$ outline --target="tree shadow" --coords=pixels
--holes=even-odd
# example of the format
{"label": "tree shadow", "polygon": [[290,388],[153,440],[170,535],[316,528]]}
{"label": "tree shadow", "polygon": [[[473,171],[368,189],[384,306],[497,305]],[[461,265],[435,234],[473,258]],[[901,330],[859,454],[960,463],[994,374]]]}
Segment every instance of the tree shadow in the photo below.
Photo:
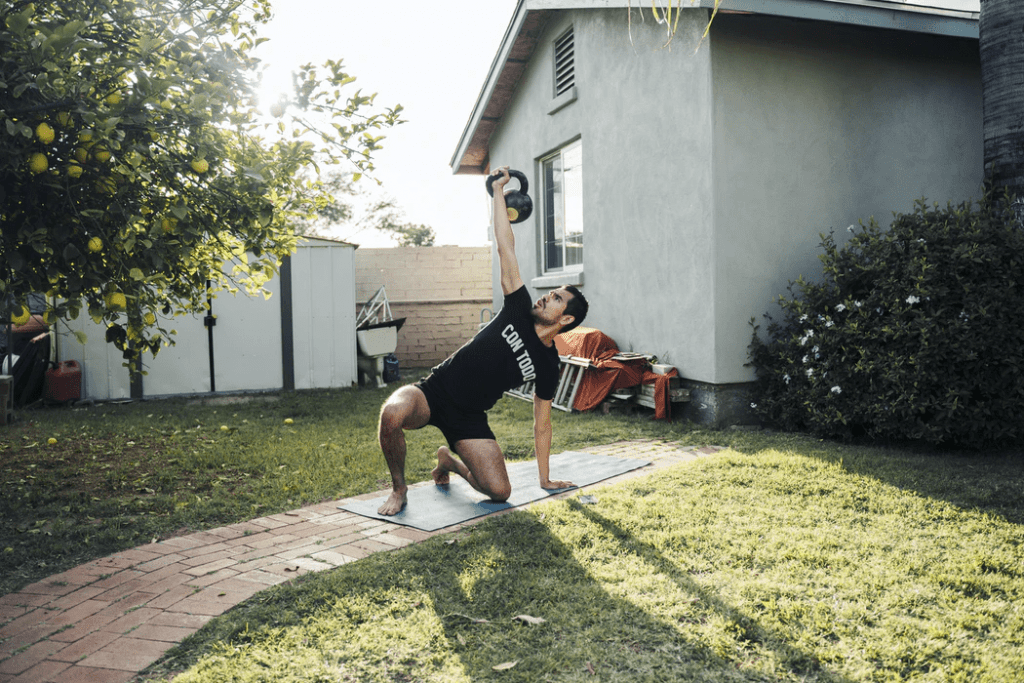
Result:
{"label": "tree shadow", "polygon": [[[628,598],[614,595],[575,558],[574,550],[531,514],[508,514],[472,528],[465,540],[452,541],[447,559],[436,561],[436,550],[425,546],[414,560],[431,566],[430,592],[432,605],[444,624],[445,634],[472,680],[487,680],[493,673],[491,666],[517,660],[517,666],[501,674],[501,681],[579,680],[647,681],[682,680],[764,681],[766,672],[741,666],[743,658],[756,659],[758,649],[768,648],[781,669],[796,679],[847,683],[847,679],[821,665],[812,655],[784,642],[784,637],[760,627],[755,619],[723,601],[648,544],[618,542],[615,552],[630,553],[669,579],[698,612],[711,611],[723,621],[732,643],[710,643],[683,631],[680,621],[652,614]],[[621,540],[629,536],[628,532],[571,497],[566,502],[571,510]],[[542,626],[512,621],[516,615],[544,618]],[[481,570],[481,558],[491,558],[487,569]]]}
{"label": "tree shadow", "polygon": [[[792,445],[794,452],[840,466],[851,474],[874,478],[880,482],[938,501],[944,501],[959,508],[989,514],[1013,524],[1024,525],[1024,451],[1017,449],[1002,449],[987,451],[971,451],[947,449],[930,449],[912,446],[849,445],[796,437],[799,443]],[[754,456],[764,448],[737,446],[733,450]]]}
{"label": "tree shadow", "polygon": [[[276,586],[212,621],[151,668],[150,673],[180,672],[206,654],[243,651],[235,665],[261,672],[248,645],[286,641],[320,649],[342,680],[395,681],[448,680],[453,674],[475,681],[534,683],[538,681],[760,681],[774,679],[851,683],[815,660],[814,655],[788,644],[693,580],[649,544],[635,542],[619,525],[569,499],[570,514],[578,513],[619,540],[613,552],[631,553],[671,581],[690,603],[721,618],[726,636],[715,642],[686,632],[680,620],[652,613],[624,595],[616,596],[576,558],[587,549],[570,547],[535,515],[518,510],[396,551],[379,553],[326,573],[306,575],[295,585]],[[339,623],[357,631],[349,636],[360,643],[346,654],[337,652],[337,635],[322,625]],[[776,663],[774,676],[755,667],[756,649],[768,647]],[[494,667],[514,662],[514,667],[495,671]]]}

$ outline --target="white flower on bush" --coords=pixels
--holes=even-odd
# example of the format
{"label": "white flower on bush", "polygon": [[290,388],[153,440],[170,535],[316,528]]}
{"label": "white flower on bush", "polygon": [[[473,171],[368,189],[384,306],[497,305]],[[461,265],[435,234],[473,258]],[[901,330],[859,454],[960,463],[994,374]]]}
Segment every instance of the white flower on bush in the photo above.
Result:
{"label": "white flower on bush", "polygon": [[959,315],[960,319],[965,321],[969,320],[969,315],[965,312],[967,311],[961,311]]}
{"label": "white flower on bush", "polygon": [[802,362],[806,364],[807,363],[809,362],[809,357],[808,355],[804,355],[802,359]]}
{"label": "white flower on bush", "polygon": [[840,303],[835,308],[836,312],[840,312],[840,313],[846,310],[846,306],[844,304]]}
{"label": "white flower on bush", "polygon": [[815,345],[812,349],[812,352],[816,354],[819,352],[819,346]]}
{"label": "white flower on bush", "polygon": [[830,319],[828,319],[825,324],[826,328],[830,328],[834,326],[834,322]]}
{"label": "white flower on bush", "polygon": [[814,372],[813,368],[809,368],[806,370],[806,374],[809,378],[813,376]]}
{"label": "white flower on bush", "polygon": [[856,308],[860,308],[862,306],[862,302],[857,300],[854,301],[854,305]]}
{"label": "white flower on bush", "polygon": [[906,303],[912,305],[920,302],[920,298],[914,295],[909,295],[906,300]]}
{"label": "white flower on bush", "polygon": [[847,227],[847,231],[851,233],[851,234],[855,232],[855,226],[852,224]]}
{"label": "white flower on bush", "polygon": [[789,384],[791,380],[791,378],[789,374],[788,373],[783,376],[784,383]]}
{"label": "white flower on bush", "polygon": [[807,314],[800,315],[799,322],[806,322],[808,318]]}
{"label": "white flower on bush", "polygon": [[840,394],[842,391],[840,386],[837,385],[832,387],[830,391],[835,394]]}
{"label": "white flower on bush", "polygon": [[757,404],[753,402],[750,405],[750,406],[752,409],[756,409],[757,408]]}

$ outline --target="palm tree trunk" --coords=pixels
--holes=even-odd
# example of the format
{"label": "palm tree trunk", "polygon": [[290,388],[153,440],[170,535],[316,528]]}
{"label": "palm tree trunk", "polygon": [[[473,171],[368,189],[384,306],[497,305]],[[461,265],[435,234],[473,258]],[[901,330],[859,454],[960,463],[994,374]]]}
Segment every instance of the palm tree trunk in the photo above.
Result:
{"label": "palm tree trunk", "polygon": [[1008,187],[1018,198],[1018,202],[1024,201],[1024,0],[980,0],[980,57],[982,73],[984,148],[985,169],[995,188]]}

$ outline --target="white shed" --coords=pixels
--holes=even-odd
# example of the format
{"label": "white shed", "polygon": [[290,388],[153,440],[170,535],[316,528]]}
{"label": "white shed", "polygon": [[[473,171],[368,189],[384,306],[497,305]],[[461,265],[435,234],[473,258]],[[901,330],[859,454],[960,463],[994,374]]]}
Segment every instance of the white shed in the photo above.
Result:
{"label": "white shed", "polygon": [[[205,315],[180,318],[166,325],[176,330],[175,345],[163,348],[156,357],[143,357],[145,373],[133,384],[120,352],[105,340],[105,324],[97,325],[85,314],[71,324],[71,331],[61,325],[58,361],[76,360],[81,366],[82,399],[109,400],[212,393],[350,387],[357,381],[355,318],[355,245],[319,238],[302,238],[296,252],[283,263],[279,275],[266,285],[270,298],[222,292],[212,302],[213,325],[208,326]],[[72,333],[76,329],[86,333],[89,342],[82,346]]]}

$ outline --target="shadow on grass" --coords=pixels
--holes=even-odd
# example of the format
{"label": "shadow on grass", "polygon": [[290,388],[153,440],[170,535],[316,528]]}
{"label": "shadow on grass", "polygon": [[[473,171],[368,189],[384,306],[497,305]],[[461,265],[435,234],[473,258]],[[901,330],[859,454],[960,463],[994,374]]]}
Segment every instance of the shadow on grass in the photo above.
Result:
{"label": "shadow on grass", "polygon": [[567,502],[572,510],[582,515],[617,540],[619,553],[631,555],[674,583],[682,593],[693,596],[699,603],[698,610],[716,616],[733,627],[728,629],[736,634],[736,642],[752,656],[768,654],[768,658],[779,662],[784,670],[802,680],[829,681],[837,683],[848,680],[824,666],[815,656],[787,643],[785,636],[759,624],[756,618],[734,607],[716,595],[714,590],[695,581],[691,573],[669,559],[654,545],[639,539],[635,535],[612,520],[600,514],[594,507],[582,504],[574,498]]}
{"label": "shadow on grass", "polygon": [[[584,549],[570,547],[531,514],[507,514],[455,534],[435,538],[395,552],[380,553],[325,574],[310,575],[298,585],[277,587],[257,596],[210,623],[151,669],[151,673],[167,672],[194,664],[202,654],[216,653],[218,662],[206,661],[203,674],[184,674],[178,682],[233,680],[247,670],[268,681],[296,675],[295,680],[390,681],[421,680],[581,681],[586,680],[643,681],[764,681],[767,673],[756,668],[756,655],[767,650],[774,655],[775,671],[767,677],[838,683],[848,680],[821,667],[810,655],[788,645],[694,581],[651,546],[636,542],[613,522],[577,504],[556,523],[577,524],[570,517],[579,514],[621,539],[613,551],[632,554],[674,583],[691,601],[722,617],[722,639],[709,640],[685,631],[674,617],[643,608],[631,595],[614,596],[615,586],[600,581],[576,559]],[[531,623],[519,615],[542,619],[544,623]]]}

